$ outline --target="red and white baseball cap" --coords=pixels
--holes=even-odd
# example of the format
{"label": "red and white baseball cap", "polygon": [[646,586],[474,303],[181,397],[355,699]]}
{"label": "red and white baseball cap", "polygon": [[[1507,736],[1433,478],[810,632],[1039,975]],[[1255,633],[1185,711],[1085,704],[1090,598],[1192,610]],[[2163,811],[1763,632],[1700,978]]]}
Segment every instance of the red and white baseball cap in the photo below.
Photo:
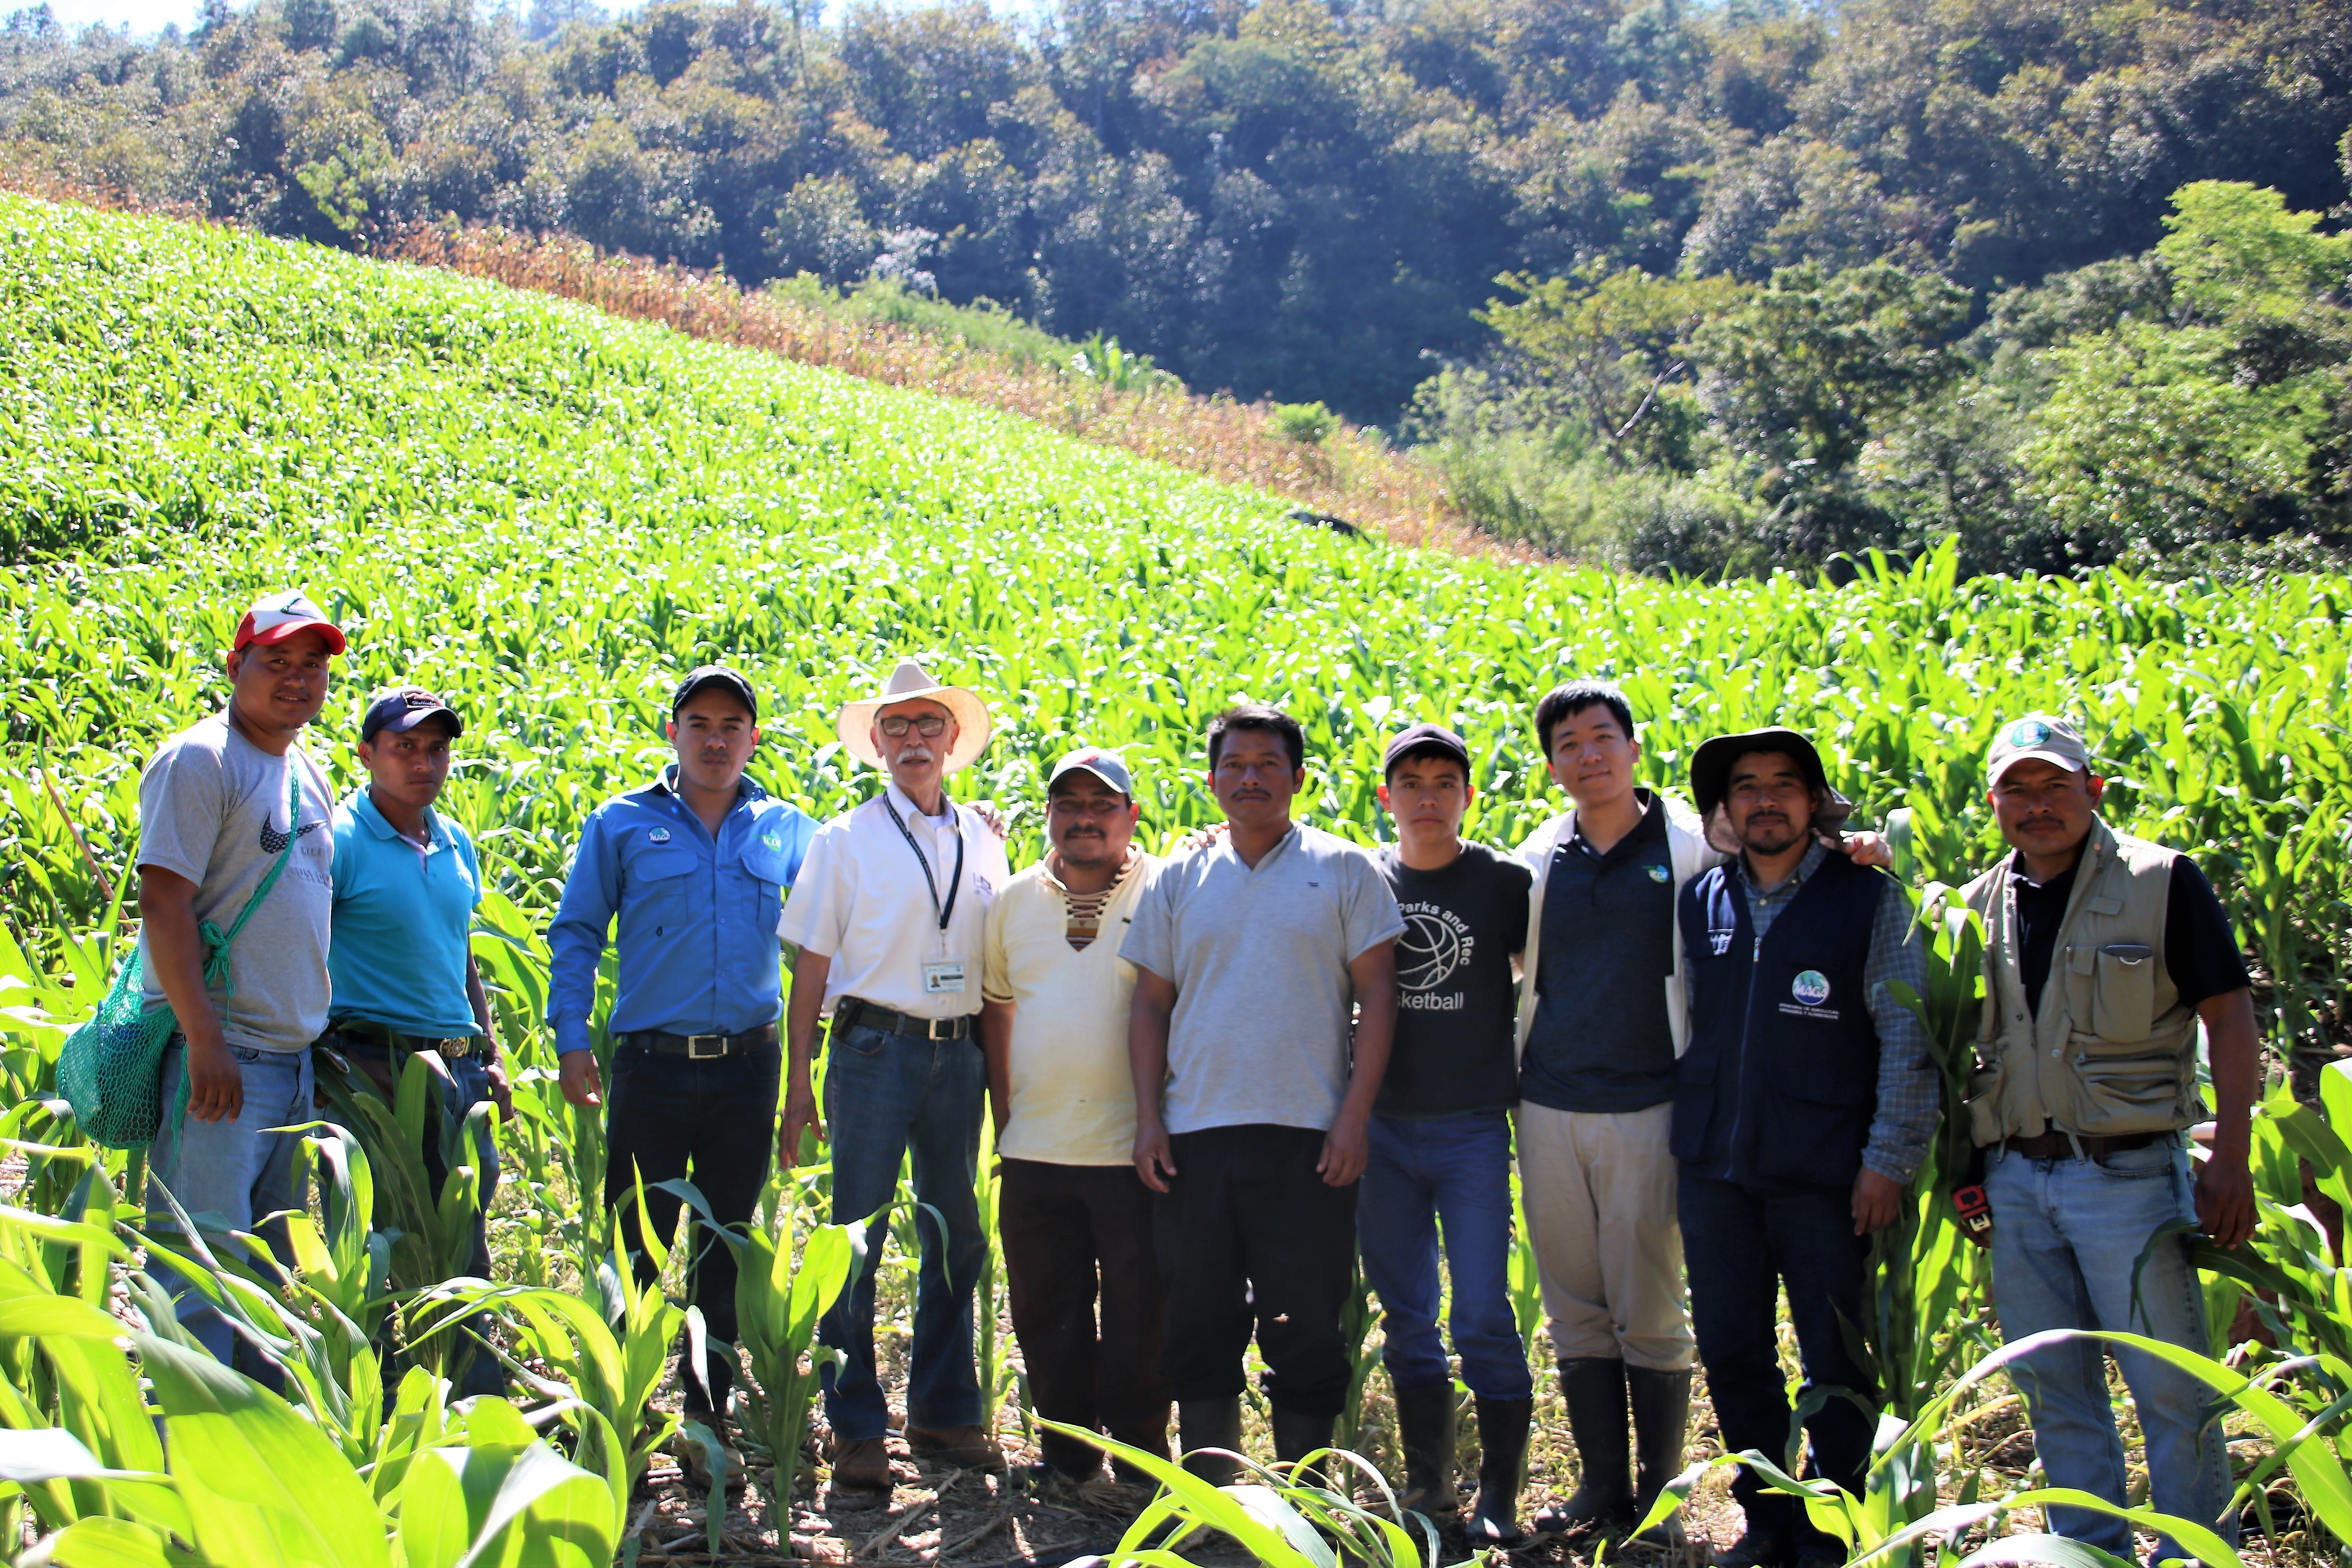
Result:
{"label": "red and white baseball cap", "polygon": [[258,598],[238,622],[232,650],[278,643],[307,629],[317,629],[324,637],[330,655],[340,655],[346,650],[345,636],[299,590],[285,590]]}

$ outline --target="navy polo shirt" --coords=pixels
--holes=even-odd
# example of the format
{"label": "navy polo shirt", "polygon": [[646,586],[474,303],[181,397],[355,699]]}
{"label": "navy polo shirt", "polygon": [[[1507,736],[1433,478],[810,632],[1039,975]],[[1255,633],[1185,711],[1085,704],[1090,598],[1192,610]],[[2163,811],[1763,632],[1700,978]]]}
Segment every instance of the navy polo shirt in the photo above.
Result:
{"label": "navy polo shirt", "polygon": [[425,845],[401,837],[362,788],[344,801],[333,822],[331,931],[328,952],[331,992],[330,1022],[358,1018],[422,1037],[460,1037],[479,1032],[466,993],[472,912],[483,898],[476,848],[462,826],[427,807]]}
{"label": "navy polo shirt", "polygon": [[782,1008],[780,920],[782,903],[818,826],[811,816],[745,779],[715,838],[675,792],[675,763],[657,781],[606,802],[589,816],[550,936],[551,954],[548,1016],[561,1055],[588,1048],[597,973],[611,930],[617,946],[617,992],[608,1026],[610,1032],[740,1033],[777,1023]]}

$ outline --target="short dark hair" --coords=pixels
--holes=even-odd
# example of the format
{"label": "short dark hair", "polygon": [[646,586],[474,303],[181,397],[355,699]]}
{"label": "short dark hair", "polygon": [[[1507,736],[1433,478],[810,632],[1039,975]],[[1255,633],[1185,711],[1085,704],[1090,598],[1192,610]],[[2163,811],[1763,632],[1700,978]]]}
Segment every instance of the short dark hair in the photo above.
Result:
{"label": "short dark hair", "polygon": [[1596,706],[1606,707],[1628,741],[1637,738],[1629,701],[1618,687],[1606,681],[1579,680],[1558,685],[1541,699],[1536,710],[1535,725],[1543,752],[1548,758],[1552,742],[1552,730],[1560,721]]}
{"label": "short dark hair", "polygon": [[1469,771],[1458,755],[1442,743],[1433,741],[1423,742],[1408,747],[1388,762],[1384,769],[1382,783],[1391,781],[1396,768],[1409,762],[1419,760],[1434,761],[1450,765],[1460,771],[1465,784],[1469,782]]}
{"label": "short dark hair", "polygon": [[1213,771],[1219,763],[1224,736],[1233,731],[1253,731],[1277,735],[1284,741],[1294,773],[1304,767],[1304,731],[1299,722],[1283,710],[1265,704],[1246,703],[1230,708],[1211,720],[1206,735],[1210,768]]}

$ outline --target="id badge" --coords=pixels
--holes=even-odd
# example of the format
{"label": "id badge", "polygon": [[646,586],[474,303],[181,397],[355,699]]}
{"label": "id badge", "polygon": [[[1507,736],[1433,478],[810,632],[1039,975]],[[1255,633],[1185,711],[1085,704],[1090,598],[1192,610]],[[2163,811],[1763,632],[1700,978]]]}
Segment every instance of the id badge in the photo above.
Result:
{"label": "id badge", "polygon": [[946,960],[923,963],[922,969],[924,993],[932,995],[956,995],[964,993],[966,983],[966,962],[960,960]]}

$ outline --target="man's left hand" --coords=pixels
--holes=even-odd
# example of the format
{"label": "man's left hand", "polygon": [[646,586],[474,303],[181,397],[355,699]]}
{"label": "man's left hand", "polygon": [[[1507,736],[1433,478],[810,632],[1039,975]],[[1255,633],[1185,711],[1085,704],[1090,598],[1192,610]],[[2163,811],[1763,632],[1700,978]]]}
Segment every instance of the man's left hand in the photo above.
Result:
{"label": "man's left hand", "polygon": [[1854,1234],[1859,1237],[1871,1235],[1893,1224],[1899,1216],[1905,1186],[1866,1164],[1856,1176],[1852,1195],[1852,1211],[1854,1221]]}
{"label": "man's left hand", "polygon": [[486,1064],[485,1072],[491,1101],[498,1110],[502,1124],[512,1124],[513,1109],[510,1081],[503,1058],[492,1058]]}
{"label": "man's left hand", "polygon": [[1328,1132],[1317,1168],[1327,1186],[1344,1187],[1356,1182],[1365,1170],[1369,1156],[1369,1133],[1365,1123],[1342,1116]]}
{"label": "man's left hand", "polygon": [[2200,1228],[2220,1247],[2234,1250],[2252,1237],[2259,1217],[2246,1150],[2241,1148],[2230,1153],[2217,1147],[2201,1165],[2195,1183],[2194,1200]]}
{"label": "man's left hand", "polygon": [[1851,858],[1855,866],[1864,868],[1891,868],[1895,861],[1890,841],[1882,835],[1872,831],[1859,831],[1845,836],[1837,847]]}

